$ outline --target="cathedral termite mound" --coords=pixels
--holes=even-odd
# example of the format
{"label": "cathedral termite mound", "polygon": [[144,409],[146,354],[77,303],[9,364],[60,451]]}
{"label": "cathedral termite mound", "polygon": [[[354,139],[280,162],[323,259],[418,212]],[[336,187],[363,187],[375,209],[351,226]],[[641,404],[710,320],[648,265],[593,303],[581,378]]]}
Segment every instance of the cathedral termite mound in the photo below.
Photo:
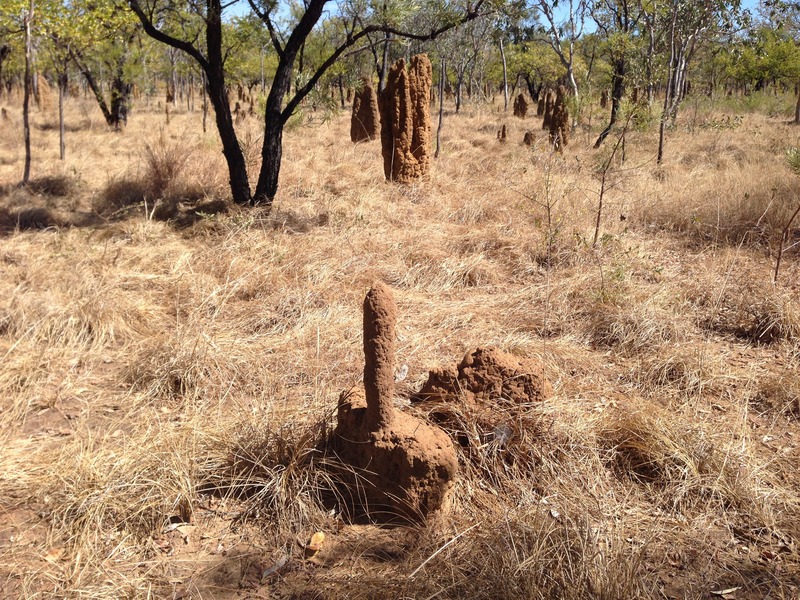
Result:
{"label": "cathedral termite mound", "polygon": [[379,100],[381,127],[381,141],[385,176],[388,181],[407,183],[426,177],[429,173],[430,163],[431,130],[429,100],[432,81],[432,66],[426,54],[412,56],[407,70],[404,58],[399,60],[391,67],[388,75],[386,88],[382,91]]}
{"label": "cathedral termite mound", "polygon": [[377,96],[373,88],[369,82],[365,81],[363,87],[356,93],[353,101],[350,133],[351,141],[355,143],[377,139],[380,133],[380,120]]}

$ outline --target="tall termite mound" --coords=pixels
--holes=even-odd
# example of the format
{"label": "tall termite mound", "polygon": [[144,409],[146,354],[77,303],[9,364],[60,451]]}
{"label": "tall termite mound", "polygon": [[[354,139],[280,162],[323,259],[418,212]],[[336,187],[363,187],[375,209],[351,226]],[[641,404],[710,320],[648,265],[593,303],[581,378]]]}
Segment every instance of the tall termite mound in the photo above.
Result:
{"label": "tall termite mound", "polygon": [[411,58],[408,71],[404,59],[398,60],[391,68],[388,75],[386,87],[381,93],[379,98],[382,152],[384,163],[384,172],[387,180],[403,183],[407,183],[428,176],[430,165],[431,128],[430,120],[429,101],[432,79],[432,67],[427,55],[421,54]]}
{"label": "tall termite mound", "polygon": [[549,134],[550,142],[555,149],[560,151],[568,144],[569,138],[569,114],[566,102],[567,89],[562,85],[557,88],[555,100],[553,106],[552,117],[550,123]]}
{"label": "tall termite mound", "polygon": [[377,96],[373,88],[366,80],[361,90],[356,92],[352,107],[350,135],[352,143],[377,139],[380,132],[380,120]]}
{"label": "tall termite mound", "polygon": [[523,94],[519,94],[515,100],[513,106],[513,115],[520,118],[525,118],[527,114],[528,107],[528,103]]}
{"label": "tall termite mound", "polygon": [[553,107],[555,102],[556,94],[553,89],[549,88],[545,91],[544,98],[544,108],[542,129],[547,130],[551,129],[551,124],[553,113]]}
{"label": "tall termite mound", "polygon": [[394,351],[397,310],[390,288],[377,282],[365,296],[363,318],[365,366],[364,371],[364,388],[343,393],[340,398],[336,427],[332,442],[334,450],[345,466],[341,471],[352,494],[353,503],[374,519],[388,520],[419,521],[440,507],[457,471],[458,462],[452,442],[444,431],[410,415],[397,411],[394,406]]}
{"label": "tall termite mound", "polygon": [[608,105],[609,95],[608,90],[604,89],[601,93],[600,100],[600,108],[602,109],[606,109]]}

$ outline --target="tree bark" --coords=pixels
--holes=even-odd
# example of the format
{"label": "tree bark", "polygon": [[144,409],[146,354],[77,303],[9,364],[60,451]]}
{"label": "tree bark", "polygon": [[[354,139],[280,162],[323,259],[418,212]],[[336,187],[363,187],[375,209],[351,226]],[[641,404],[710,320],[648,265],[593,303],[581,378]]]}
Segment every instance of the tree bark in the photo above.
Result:
{"label": "tree bark", "polygon": [[798,92],[797,93],[797,100],[795,110],[794,119],[794,123],[796,124],[800,124],[800,85],[798,85],[797,88]]}
{"label": "tree bark", "polygon": [[65,71],[58,76],[58,102],[59,124],[59,142],[60,160],[65,160],[65,132],[64,109],[64,96],[67,90],[67,75]]}
{"label": "tree bark", "polygon": [[507,64],[503,41],[501,37],[499,45],[502,60],[503,74],[503,82],[504,104],[504,112],[508,111],[509,96],[508,85],[507,68]]}
{"label": "tree bark", "polygon": [[442,128],[443,120],[444,87],[444,83],[446,74],[446,67],[445,60],[441,58],[441,68],[439,82],[439,116],[436,137],[436,150],[433,158],[438,158],[440,154],[441,143],[440,142],[440,136]]}
{"label": "tree bark", "polygon": [[625,89],[626,62],[624,58],[618,58],[614,63],[614,70],[612,80],[612,102],[609,123],[599,136],[594,145],[595,150],[600,147],[613,128],[616,123],[621,102],[624,95]]}
{"label": "tree bark", "polygon": [[31,65],[32,51],[31,22],[34,15],[34,0],[30,0],[29,10],[27,15],[24,16],[25,34],[25,74],[23,104],[23,122],[24,134],[25,156],[24,169],[22,181],[22,185],[27,185],[30,179],[31,159],[31,147],[29,113],[29,107],[32,83]]}
{"label": "tree bark", "polygon": [[222,33],[221,10],[219,0],[212,0],[211,4],[215,4],[207,19],[207,37],[208,55],[207,82],[208,86],[207,93],[215,112],[215,119],[229,172],[229,180],[234,204],[248,204],[251,200],[251,193],[245,160],[235,132],[232,116],[225,86],[224,65],[222,53]]}
{"label": "tree bark", "polygon": [[282,135],[285,122],[282,110],[283,99],[289,91],[291,83],[292,64],[288,60],[285,54],[280,61],[266,102],[264,138],[262,148],[262,164],[253,202],[253,204],[270,206],[277,192],[282,154]]}

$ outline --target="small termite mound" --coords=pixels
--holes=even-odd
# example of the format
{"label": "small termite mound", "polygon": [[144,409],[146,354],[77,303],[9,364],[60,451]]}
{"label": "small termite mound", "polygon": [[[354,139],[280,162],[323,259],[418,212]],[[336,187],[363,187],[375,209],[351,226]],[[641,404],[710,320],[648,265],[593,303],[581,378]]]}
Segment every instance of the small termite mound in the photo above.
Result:
{"label": "small termite mound", "polygon": [[[451,433],[463,448],[486,440],[472,440],[471,436],[477,433],[481,438],[494,436],[499,428],[506,426],[503,419],[515,418],[533,403],[541,402],[551,396],[553,388],[545,376],[543,364],[536,359],[517,357],[492,346],[476,348],[468,352],[457,365],[430,370],[428,379],[412,398],[413,402],[428,410],[431,419]],[[465,419],[474,424],[469,433],[463,426]]]}
{"label": "small termite mound", "polygon": [[532,146],[535,142],[535,135],[532,131],[528,130],[527,130],[524,135],[523,140],[523,144],[527,146]]}
{"label": "small termite mound", "polygon": [[497,135],[497,139],[502,142],[505,142],[507,138],[507,128],[505,124],[503,124],[501,128],[498,132]]}
{"label": "small termite mound", "polygon": [[388,75],[386,88],[381,92],[379,100],[381,127],[381,141],[385,176],[387,180],[402,183],[409,183],[428,176],[430,167],[431,130],[429,100],[432,81],[432,66],[426,54],[413,56],[406,71],[405,59],[400,59],[391,67]]}
{"label": "small termite mound", "polygon": [[568,143],[569,139],[569,114],[566,102],[566,97],[567,91],[564,85],[557,87],[555,103],[553,105],[552,117],[550,123],[549,136],[550,142],[554,149],[561,152]]}
{"label": "small termite mound", "polygon": [[543,130],[550,131],[553,113],[553,108],[556,98],[556,94],[554,90],[549,88],[545,91],[544,98],[544,108],[542,128]]}
{"label": "small termite mound", "polygon": [[380,133],[380,120],[377,96],[373,88],[366,80],[360,91],[356,92],[352,107],[351,124],[350,133],[351,141],[355,143],[377,139]]}
{"label": "small termite mound", "polygon": [[513,109],[513,116],[525,119],[524,118],[526,117],[528,108],[528,103],[523,94],[519,94],[514,102]]}
{"label": "small termite mound", "polygon": [[345,467],[340,470],[353,501],[355,512],[366,514],[371,520],[412,522],[424,520],[426,516],[440,507],[457,471],[458,463],[453,443],[444,431],[410,415],[397,411],[394,406],[394,351],[397,311],[391,291],[383,283],[376,283],[366,296],[364,303],[364,387],[341,394],[332,445],[334,451]]}

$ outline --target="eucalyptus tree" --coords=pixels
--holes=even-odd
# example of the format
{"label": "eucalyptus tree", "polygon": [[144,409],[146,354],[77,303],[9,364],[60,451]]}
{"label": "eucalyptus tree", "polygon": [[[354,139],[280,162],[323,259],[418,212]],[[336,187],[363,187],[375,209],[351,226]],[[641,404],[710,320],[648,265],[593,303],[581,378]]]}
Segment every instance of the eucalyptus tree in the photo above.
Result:
{"label": "eucalyptus tree", "polygon": [[38,9],[35,0],[5,0],[0,10],[0,31],[3,35],[18,38],[22,35],[24,52],[23,111],[23,132],[25,151],[22,184],[27,185],[30,179],[31,161],[31,130],[29,120],[29,104],[32,91],[33,78],[34,32],[34,21],[38,16]]}
{"label": "eucalyptus tree", "polygon": [[626,88],[626,77],[628,73],[630,57],[634,47],[634,36],[642,16],[641,6],[634,0],[597,0],[591,8],[591,15],[595,22],[598,30],[604,36],[604,51],[612,67],[612,84],[610,116],[608,124],[600,134],[593,147],[599,148],[616,124]]}
{"label": "eucalyptus tree", "polygon": [[685,84],[689,66],[699,45],[712,33],[718,33],[731,30],[733,21],[739,7],[738,0],[669,0],[668,8],[669,28],[666,38],[669,55],[667,66],[667,78],[662,116],[660,121],[659,144],[657,160],[660,164],[663,157],[664,134],[667,124],[675,122],[680,104],[685,94]]}
{"label": "eucalyptus tree", "polygon": [[444,35],[437,43],[437,51],[441,57],[446,59],[448,65],[455,75],[455,105],[456,113],[459,113],[463,102],[463,95],[465,80],[476,64],[480,57],[485,55],[489,52],[490,35],[493,24],[489,18],[480,18],[451,31]]}
{"label": "eucalyptus tree", "polygon": [[[589,0],[567,0],[565,5],[556,0],[533,0],[533,5],[537,10],[546,34],[545,40],[553,50],[566,71],[566,79],[572,94],[577,102],[579,91],[575,73],[576,46],[583,34],[584,26],[589,7]],[[556,15],[556,11],[561,5],[565,11],[565,18],[560,23]]]}
{"label": "eucalyptus tree", "polygon": [[[133,55],[135,47],[134,42],[139,34],[136,20],[129,12],[116,5],[114,0],[48,0],[51,5],[42,17],[56,60],[61,63],[66,57],[76,66],[88,85],[108,126],[118,129],[126,122],[132,85],[132,71],[135,63]],[[109,81],[107,96],[104,90],[103,80],[107,76]],[[62,63],[57,70],[64,76],[66,66]]]}
{"label": "eucalyptus tree", "polygon": [[[417,40],[431,40],[462,23],[477,18],[489,0],[469,0],[466,5],[449,4],[437,0],[430,11],[436,16],[430,28],[425,30],[405,29],[403,21],[394,19],[392,9],[406,0],[385,1],[378,6],[365,3],[355,15],[346,0],[338,6],[331,0],[306,0],[303,5],[289,4],[294,12],[286,25],[282,27],[281,16],[287,14],[287,5],[273,0],[248,0],[250,9],[261,21],[266,29],[278,63],[267,94],[264,118],[265,126],[261,154],[262,161],[255,191],[251,192],[245,160],[235,131],[226,92],[225,54],[222,35],[225,10],[235,3],[218,0],[127,0],[128,4],[139,19],[146,33],[158,41],[182,51],[195,60],[206,76],[208,94],[216,114],[216,123],[228,167],[233,201],[239,204],[271,205],[277,192],[282,155],[282,139],[284,127],[292,115],[321,79],[345,54],[369,46],[368,36],[380,33]],[[340,37],[332,42],[328,53],[315,69],[292,89],[293,75],[311,34],[319,26],[326,9],[329,20],[340,20]],[[186,16],[187,20],[176,19],[176,15]]]}

